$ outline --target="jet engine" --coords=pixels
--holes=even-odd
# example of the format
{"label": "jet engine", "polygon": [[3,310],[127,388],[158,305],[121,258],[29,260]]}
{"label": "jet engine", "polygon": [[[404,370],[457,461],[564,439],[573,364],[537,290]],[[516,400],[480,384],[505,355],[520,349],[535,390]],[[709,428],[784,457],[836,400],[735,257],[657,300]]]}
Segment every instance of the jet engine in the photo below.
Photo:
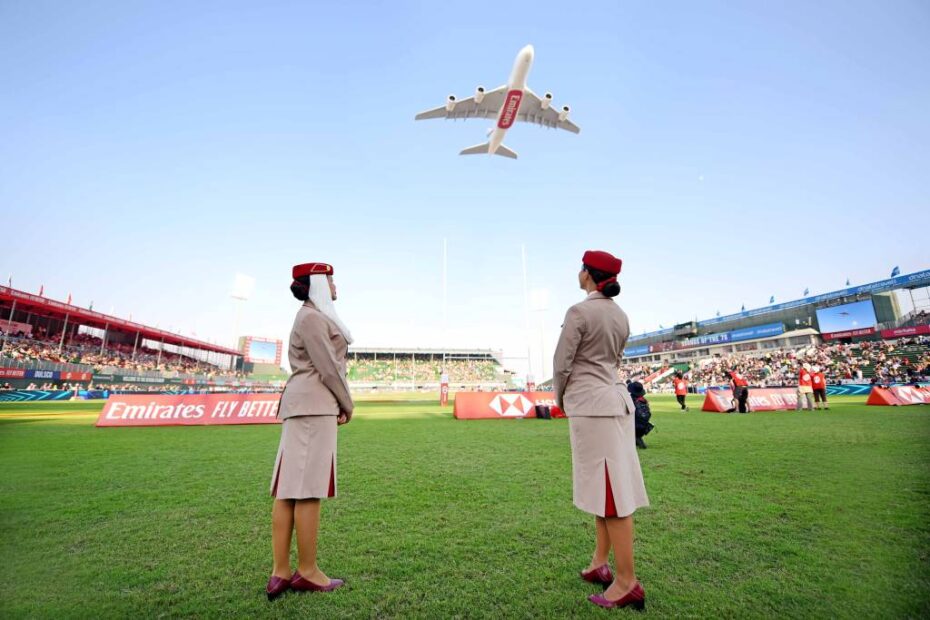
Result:
{"label": "jet engine", "polygon": [[553,94],[547,91],[541,101],[541,109],[545,110],[549,108],[549,107],[553,98]]}
{"label": "jet engine", "polygon": [[456,103],[456,98],[454,95],[450,94],[447,99],[445,107],[448,112],[452,112],[454,110]]}
{"label": "jet engine", "polygon": [[484,97],[485,93],[485,88],[479,85],[476,89],[476,92],[474,98],[475,102],[479,104],[481,103]]}
{"label": "jet engine", "polygon": [[558,116],[559,120],[560,121],[564,121],[568,119],[570,110],[569,106],[565,105],[566,106],[563,106],[561,111]]}

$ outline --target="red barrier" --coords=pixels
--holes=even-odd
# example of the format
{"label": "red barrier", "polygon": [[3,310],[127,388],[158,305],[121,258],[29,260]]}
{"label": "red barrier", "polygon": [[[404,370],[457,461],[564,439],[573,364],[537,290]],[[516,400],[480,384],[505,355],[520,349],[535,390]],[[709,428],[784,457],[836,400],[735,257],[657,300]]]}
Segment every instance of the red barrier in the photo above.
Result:
{"label": "red barrier", "polygon": [[564,417],[563,413],[556,405],[553,392],[524,392],[520,393],[494,392],[459,392],[455,395],[454,410],[454,417],[458,419],[494,419],[517,418],[535,418],[535,405],[541,405],[550,406],[552,417]]}
{"label": "red barrier", "polygon": [[[796,388],[754,388],[750,387],[748,403],[751,411],[795,410],[797,403]],[[716,412],[726,412],[732,408],[732,392],[728,390],[707,390],[702,408],[703,411]]]}
{"label": "red barrier", "polygon": [[930,387],[902,386],[884,387],[874,386],[867,400],[867,405],[894,406],[916,405],[923,404],[930,404]]}
{"label": "red barrier", "polygon": [[141,395],[113,395],[109,397],[96,423],[97,427],[130,426],[224,425],[233,424],[271,424],[281,422],[276,418],[280,393],[256,394],[245,394],[229,393],[223,394]]}

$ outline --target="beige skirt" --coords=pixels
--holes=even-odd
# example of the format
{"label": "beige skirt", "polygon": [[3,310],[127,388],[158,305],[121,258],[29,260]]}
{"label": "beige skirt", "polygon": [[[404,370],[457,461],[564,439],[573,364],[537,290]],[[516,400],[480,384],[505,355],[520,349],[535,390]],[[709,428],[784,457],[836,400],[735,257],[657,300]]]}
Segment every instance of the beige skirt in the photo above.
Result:
{"label": "beige skirt", "polygon": [[280,443],[271,479],[271,495],[278,499],[294,499],[327,498],[336,496],[336,476],[337,420],[336,416],[299,416],[283,419]]}
{"label": "beige skirt", "polygon": [[649,505],[635,443],[634,415],[628,414],[617,417],[569,417],[572,454],[573,476],[573,503],[581,510],[603,517],[624,517],[633,514],[636,509]]}

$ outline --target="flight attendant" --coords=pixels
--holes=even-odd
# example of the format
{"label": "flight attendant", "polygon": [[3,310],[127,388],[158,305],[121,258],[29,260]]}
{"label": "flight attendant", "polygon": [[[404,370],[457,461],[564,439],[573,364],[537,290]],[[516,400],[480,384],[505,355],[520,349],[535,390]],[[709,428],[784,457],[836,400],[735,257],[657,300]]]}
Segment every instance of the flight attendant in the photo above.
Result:
{"label": "flight attendant", "polygon": [[[589,250],[583,257],[583,265],[578,277],[580,287],[588,293],[586,299],[568,309],[554,357],[553,383],[557,404],[569,418],[573,471],[573,501],[578,508],[595,516],[596,536],[594,553],[587,569],[581,572],[583,580],[608,586],[602,595],[591,595],[588,600],[601,607],[645,607],[645,592],[635,576],[633,546],[633,513],[640,507],[649,506],[635,444],[634,405],[627,390],[618,382],[618,368],[629,333],[628,317],[612,299],[621,292],[617,278],[623,262],[606,252]],[[611,548],[614,552],[615,576],[607,565]]]}
{"label": "flight attendant", "polygon": [[[307,263],[293,267],[291,290],[294,297],[303,303],[297,313],[289,340],[288,355],[292,373],[281,397],[278,416],[282,419],[280,442],[271,482],[271,493],[274,498],[272,517],[273,572],[266,588],[267,599],[273,600],[288,590],[327,592],[337,589],[345,583],[339,579],[330,579],[317,565],[317,540],[321,510],[321,499],[335,497],[337,486],[337,426],[350,422],[354,406],[346,379],[346,361],[348,345],[352,342],[351,334],[337,315],[333,302],[337,298],[332,266],[324,263]],[[289,561],[292,532],[297,529],[298,570],[292,574]]]}
{"label": "flight attendant", "polygon": [[688,392],[687,387],[687,382],[683,377],[682,372],[676,372],[673,381],[674,391],[677,400],[683,412],[689,410],[686,406],[685,401]]}

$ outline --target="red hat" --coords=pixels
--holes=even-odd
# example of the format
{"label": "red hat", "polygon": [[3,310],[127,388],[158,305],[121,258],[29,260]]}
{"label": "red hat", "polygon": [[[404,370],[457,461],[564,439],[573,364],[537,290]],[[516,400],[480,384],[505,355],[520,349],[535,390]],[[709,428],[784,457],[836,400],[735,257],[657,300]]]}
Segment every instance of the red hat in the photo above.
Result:
{"label": "red hat", "polygon": [[318,275],[333,275],[334,271],[332,266],[328,264],[319,262],[314,262],[312,263],[308,263],[295,265],[292,270],[292,276],[295,280],[303,276]]}
{"label": "red hat", "polygon": [[606,273],[614,276],[620,273],[622,266],[622,260],[613,256],[610,253],[602,251],[593,251],[589,250],[584,253],[583,258],[583,264],[589,267]]}

